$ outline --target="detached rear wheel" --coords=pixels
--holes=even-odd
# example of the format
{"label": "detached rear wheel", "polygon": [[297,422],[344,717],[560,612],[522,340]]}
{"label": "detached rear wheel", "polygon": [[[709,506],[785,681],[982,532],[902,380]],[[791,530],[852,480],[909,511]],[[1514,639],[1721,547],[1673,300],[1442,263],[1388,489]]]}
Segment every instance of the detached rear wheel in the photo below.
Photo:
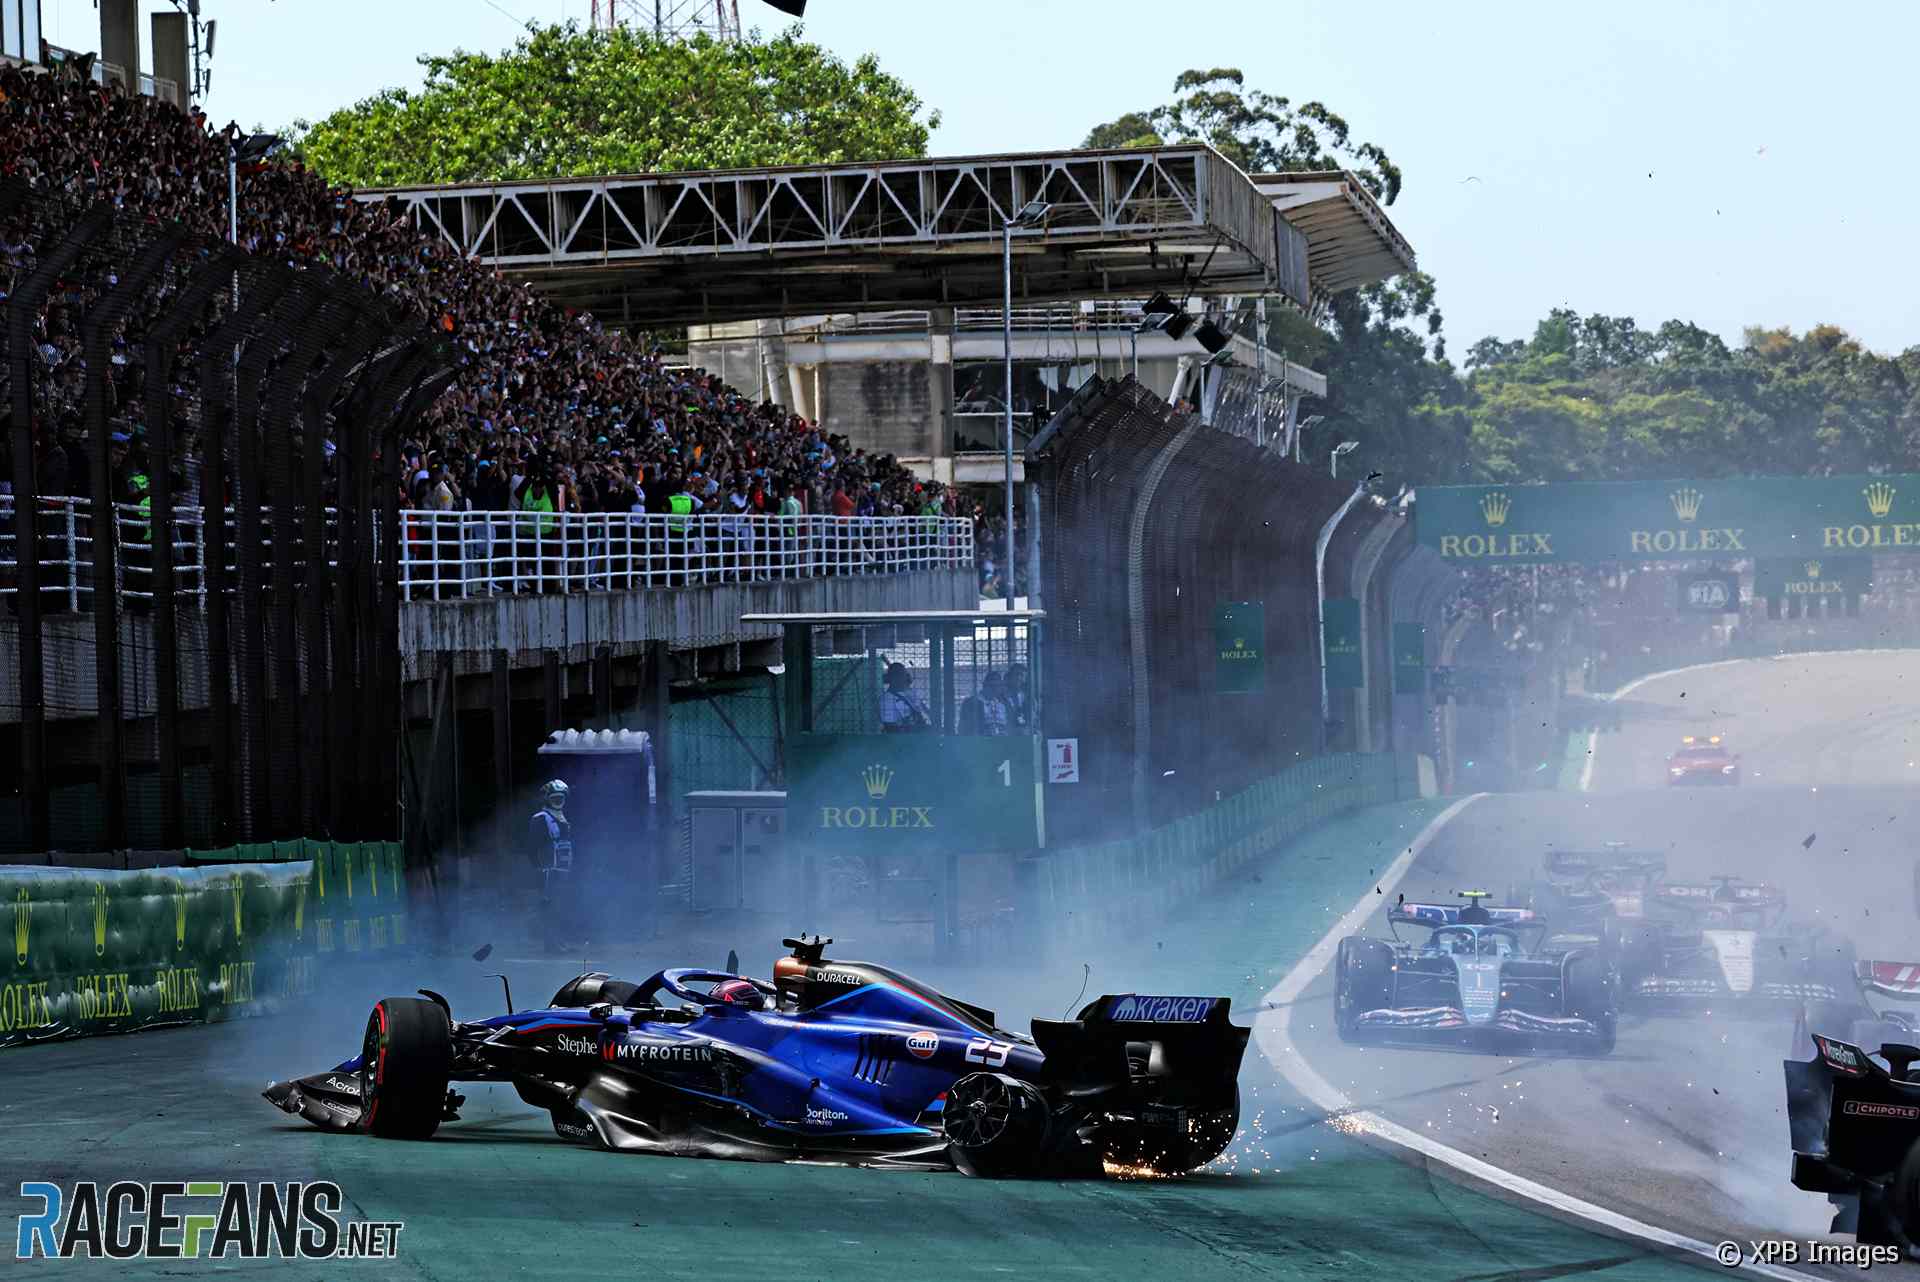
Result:
{"label": "detached rear wheel", "polygon": [[413,997],[389,997],[376,1004],[369,1017],[363,1042],[360,1078],[364,1129],[382,1138],[427,1139],[435,1133],[446,1108],[452,1057],[452,1030],[445,1010],[435,1002]]}
{"label": "detached rear wheel", "polygon": [[949,1089],[944,1112],[944,1127],[954,1165],[967,1176],[999,1178],[1030,1173],[1045,1147],[1049,1128],[1049,1111],[1044,1097],[1036,1085],[1003,1074],[975,1072],[958,1079]]}

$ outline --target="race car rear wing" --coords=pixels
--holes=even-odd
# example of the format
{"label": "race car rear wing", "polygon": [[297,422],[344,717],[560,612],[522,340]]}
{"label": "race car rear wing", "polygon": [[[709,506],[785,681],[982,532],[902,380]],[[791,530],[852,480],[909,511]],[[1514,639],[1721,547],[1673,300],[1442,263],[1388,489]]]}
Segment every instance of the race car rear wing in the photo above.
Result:
{"label": "race car rear wing", "polygon": [[1661,902],[1680,907],[1695,906],[1702,908],[1736,906],[1754,908],[1775,907],[1785,905],[1785,896],[1775,887],[1764,884],[1745,884],[1725,880],[1713,883],[1664,882],[1655,887],[1652,893]]}
{"label": "race car rear wing", "polygon": [[1133,1077],[1129,1051],[1136,1048],[1145,1052],[1147,1075],[1177,1079],[1190,1101],[1231,1099],[1251,1030],[1229,1021],[1230,1000],[1225,997],[1169,995],[1107,994],[1087,1004],[1072,1021],[1032,1020],[1032,1036],[1045,1058],[1045,1072],[1071,1096],[1083,1097],[1127,1087]]}
{"label": "race car rear wing", "polygon": [[1873,960],[1862,960],[1855,963],[1855,981],[1861,990],[1901,1001],[1920,1003],[1920,963]]}
{"label": "race car rear wing", "polygon": [[1667,858],[1663,853],[1609,848],[1602,852],[1562,850],[1549,850],[1544,861],[1545,870],[1549,876],[1573,877],[1602,872],[1617,872],[1659,877],[1666,875]]}
{"label": "race car rear wing", "polygon": [[[1454,905],[1410,903],[1398,903],[1389,910],[1389,922],[1435,926],[1460,924],[1464,905]],[[1484,909],[1491,922],[1498,925],[1543,924],[1545,919],[1535,910],[1509,907],[1493,907]]]}

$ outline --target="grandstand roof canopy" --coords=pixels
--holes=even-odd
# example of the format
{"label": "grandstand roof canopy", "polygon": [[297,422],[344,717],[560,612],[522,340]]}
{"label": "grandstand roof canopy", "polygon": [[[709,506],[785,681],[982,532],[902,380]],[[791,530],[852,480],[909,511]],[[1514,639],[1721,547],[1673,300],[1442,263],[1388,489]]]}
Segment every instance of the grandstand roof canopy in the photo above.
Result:
{"label": "grandstand roof canopy", "polygon": [[1310,276],[1314,294],[1333,293],[1414,270],[1415,254],[1370,193],[1355,176],[1342,170],[1257,175],[1251,180],[1288,222],[1305,234],[1308,246]]}
{"label": "grandstand roof canopy", "polygon": [[862,310],[1000,304],[1003,220],[1036,198],[1053,204],[1045,228],[1014,232],[1016,301],[1144,296],[1158,290],[1214,294],[1270,290],[1309,302],[1308,242],[1238,168],[1205,145],[1182,146],[372,190],[358,193],[360,200],[398,199],[416,213],[424,230],[441,235],[468,255],[527,280],[562,304],[587,308],[612,325],[713,321]]}

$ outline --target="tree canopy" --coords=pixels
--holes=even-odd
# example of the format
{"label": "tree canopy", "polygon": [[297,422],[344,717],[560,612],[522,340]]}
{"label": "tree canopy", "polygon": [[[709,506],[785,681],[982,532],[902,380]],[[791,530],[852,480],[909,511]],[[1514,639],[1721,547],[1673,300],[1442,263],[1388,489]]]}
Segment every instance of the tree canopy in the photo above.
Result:
{"label": "tree canopy", "polygon": [[768,41],[755,34],[737,41],[658,39],[649,31],[623,27],[596,32],[573,23],[530,27],[511,49],[500,55],[464,52],[420,57],[426,83],[418,90],[390,88],[315,122],[295,122],[289,139],[299,154],[332,182],[361,187],[878,160],[924,156],[939,113],[923,116],[921,99],[868,55],[849,66],[791,28]]}

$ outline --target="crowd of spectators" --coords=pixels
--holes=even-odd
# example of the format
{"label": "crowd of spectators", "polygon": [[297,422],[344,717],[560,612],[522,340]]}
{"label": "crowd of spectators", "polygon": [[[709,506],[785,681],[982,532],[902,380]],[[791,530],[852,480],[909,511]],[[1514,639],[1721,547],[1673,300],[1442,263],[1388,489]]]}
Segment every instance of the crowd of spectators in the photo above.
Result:
{"label": "crowd of spectators", "polygon": [[[459,356],[458,376],[405,437],[394,477],[404,506],[444,510],[520,510],[537,491],[555,512],[667,511],[670,496],[686,493],[704,510],[726,514],[969,515],[949,488],[918,480],[891,457],[869,453],[774,404],[756,402],[700,369],[669,368],[658,347],[600,325],[591,315],[556,306],[517,282],[461,257],[440,237],[422,233],[396,203],[362,203],[296,161],[245,165],[238,183],[238,241],[243,250],[301,269],[323,268],[413,313],[450,342]],[[238,127],[213,130],[204,114],[81,80],[71,73],[42,74],[0,70],[0,177],[22,180],[75,213],[102,202],[152,224],[178,223],[213,239],[227,236],[229,147]],[[78,326],[87,306],[114,281],[111,262],[63,279],[39,317],[34,340],[43,364],[34,389],[42,458],[80,450],[85,369]],[[164,285],[116,338],[109,411],[128,451],[115,479],[121,501],[138,502],[138,484],[159,461],[147,459],[140,386],[144,328],[169,296]],[[8,292],[37,260],[36,228],[24,214],[0,225],[0,266]],[[190,369],[173,387],[176,439],[191,448],[197,415]],[[191,455],[185,447],[175,465],[188,503],[196,502]],[[87,493],[84,472],[63,483]],[[51,475],[40,482],[43,494],[60,492]]]}

